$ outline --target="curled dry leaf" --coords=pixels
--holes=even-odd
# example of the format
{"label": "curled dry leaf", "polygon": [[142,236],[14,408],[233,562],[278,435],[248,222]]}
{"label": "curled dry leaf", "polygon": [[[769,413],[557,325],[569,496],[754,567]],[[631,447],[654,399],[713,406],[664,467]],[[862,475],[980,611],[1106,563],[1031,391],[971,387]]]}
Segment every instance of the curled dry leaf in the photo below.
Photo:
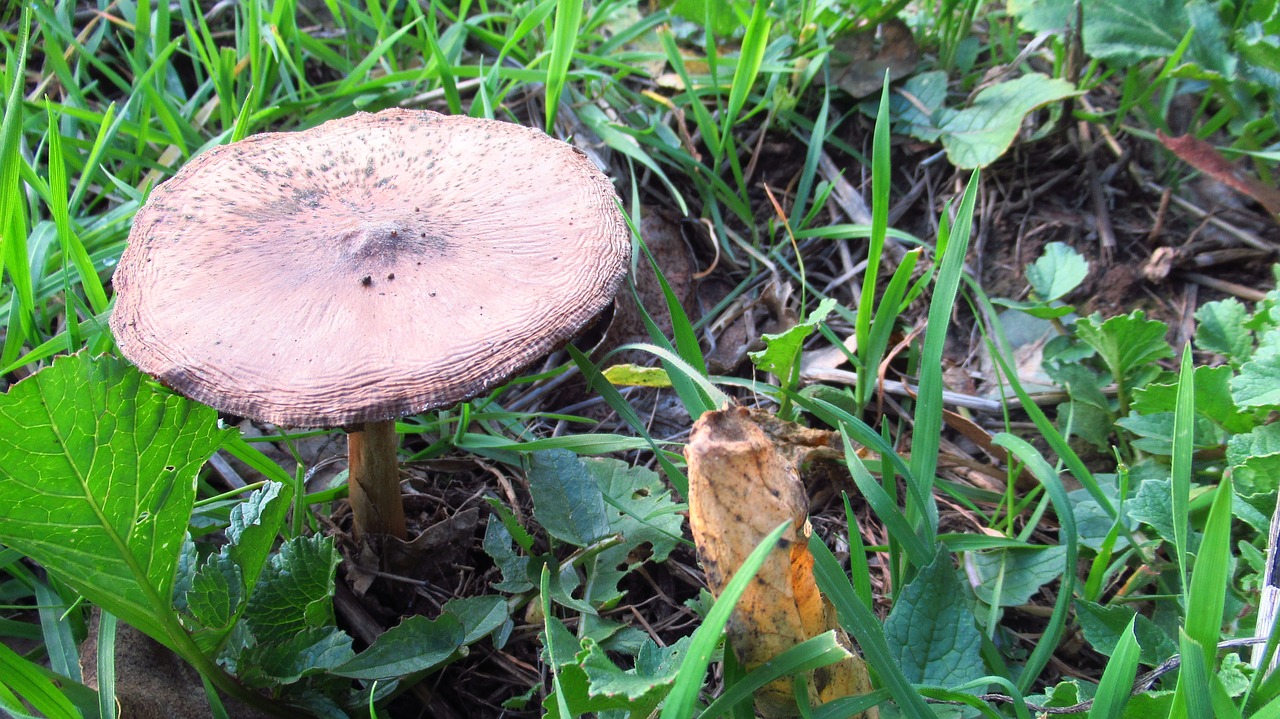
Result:
{"label": "curled dry leaf", "polygon": [[[733,407],[705,414],[694,426],[685,452],[689,469],[691,526],[711,591],[718,597],[748,555],[768,533],[786,519],[793,523],[741,598],[726,630],[740,662],[750,671],[802,641],[834,629],[852,656],[845,660],[816,670],[807,677],[811,701],[822,701],[871,691],[866,666],[836,623],[834,608],[820,596],[813,573],[813,557],[808,548],[807,495],[799,477],[799,466],[815,451],[828,451],[834,434],[784,422],[765,412]],[[794,716],[796,708],[789,677],[764,686],[756,695],[756,710],[766,717]],[[874,709],[861,716],[873,719],[879,715]]]}
{"label": "curled dry leaf", "polygon": [[1256,178],[1245,172],[1222,156],[1211,144],[1192,135],[1173,137],[1157,131],[1160,142],[1181,159],[1217,181],[1253,199],[1263,206],[1273,219],[1280,220],[1280,190],[1264,184]]}

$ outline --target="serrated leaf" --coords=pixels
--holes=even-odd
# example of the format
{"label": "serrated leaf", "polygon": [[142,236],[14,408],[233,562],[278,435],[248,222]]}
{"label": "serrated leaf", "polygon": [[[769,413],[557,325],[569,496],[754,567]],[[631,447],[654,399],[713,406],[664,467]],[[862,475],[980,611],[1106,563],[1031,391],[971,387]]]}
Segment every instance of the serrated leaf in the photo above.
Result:
{"label": "serrated leaf", "polygon": [[1010,147],[1027,114],[1044,105],[1061,100],[1076,94],[1076,88],[1068,81],[1033,73],[1007,82],[1003,82],[979,92],[971,106],[959,111],[946,111],[939,127],[942,131],[942,141],[948,157],[953,164],[962,169],[974,169],[984,167],[999,158]]}
{"label": "serrated leaf", "polygon": [[1168,327],[1162,322],[1147,319],[1141,310],[1118,316],[1103,321],[1098,313],[1076,321],[1075,330],[1078,339],[1093,347],[1111,372],[1115,380],[1127,390],[1145,383],[1140,378],[1153,370],[1152,362],[1174,356],[1165,338]]}
{"label": "serrated leaf", "polygon": [[1044,248],[1042,254],[1035,263],[1026,267],[1026,277],[1039,299],[1045,302],[1057,300],[1078,287],[1088,274],[1088,264],[1080,254],[1070,246],[1062,242],[1050,242]]}
{"label": "serrated leaf", "polygon": [[768,372],[785,381],[789,381],[793,370],[800,358],[803,342],[814,330],[816,326],[826,318],[836,306],[836,301],[831,298],[824,298],[805,321],[777,334],[765,334],[761,336],[767,348],[757,352],[749,352],[748,356],[759,369]]}
{"label": "serrated leaf", "polygon": [[1251,359],[1240,367],[1240,374],[1231,380],[1232,399],[1241,407],[1260,407],[1273,408],[1280,407],[1280,330],[1274,330],[1265,334]]}
{"label": "serrated leaf", "polygon": [[547,450],[531,453],[528,476],[530,493],[534,502],[534,513],[541,525],[552,537],[575,546],[584,547],[610,534],[603,495],[596,483],[577,456],[568,450]]}
{"label": "serrated leaf", "polygon": [[1062,574],[1066,547],[1058,545],[1049,547],[1030,549],[1002,548],[970,553],[968,559],[979,582],[974,587],[975,594],[984,602],[993,603],[998,582],[1000,586],[1000,606],[1016,606],[1026,604],[1040,587]]}
{"label": "serrated leaf", "polygon": [[674,680],[692,638],[687,635],[669,647],[659,647],[651,640],[646,641],[636,656],[633,668],[623,671],[609,658],[603,648],[591,641],[587,646],[587,653],[580,663],[589,681],[588,693],[593,697],[604,697],[627,700],[629,708],[640,709],[639,716],[648,716],[645,706],[651,710],[664,695]]}
{"label": "serrated leaf", "polygon": [[51,366],[18,383],[0,398],[0,541],[39,562],[82,595],[138,629],[172,646],[164,618],[169,614],[178,562],[195,494],[195,473],[228,435],[217,427],[216,411],[156,388],[127,362],[111,357],[92,358],[83,353],[56,360]]}
{"label": "serrated leaf", "polygon": [[[1115,649],[1123,632],[1136,615],[1136,610],[1126,606],[1106,606],[1076,598],[1075,603],[1077,618],[1086,641],[1099,653],[1109,657]],[[1138,615],[1133,629],[1141,649],[1139,662],[1148,666],[1156,666],[1178,652],[1177,643],[1161,628],[1145,616]]]}
{"label": "serrated leaf", "polygon": [[1241,465],[1251,458],[1274,456],[1280,456],[1280,424],[1274,423],[1258,427],[1248,433],[1234,436],[1228,441],[1226,456],[1229,463],[1234,466]]}
{"label": "serrated leaf", "polygon": [[234,623],[237,611],[245,593],[243,578],[240,569],[230,557],[225,546],[219,553],[210,555],[194,576],[190,589],[186,594],[187,612],[197,623],[196,640],[207,651],[217,644]]}
{"label": "serrated leaf", "polygon": [[329,670],[333,674],[362,680],[386,680],[429,669],[442,663],[463,645],[465,635],[463,626],[453,614],[445,613],[433,621],[419,615],[412,616],[382,634],[366,649],[350,660]]}
{"label": "serrated leaf", "polygon": [[1234,436],[1228,439],[1226,457],[1231,466],[1236,492],[1252,504],[1265,507],[1267,496],[1273,494],[1280,486],[1280,423],[1261,426],[1248,433]]}
{"label": "serrated leaf", "polygon": [[954,686],[978,679],[986,674],[979,652],[982,640],[955,574],[950,553],[939,551],[933,562],[923,568],[904,588],[884,624],[885,636],[891,653],[904,674],[912,683],[942,686]]}
{"label": "serrated leaf", "polygon": [[1249,316],[1244,304],[1233,298],[1207,303],[1194,313],[1197,324],[1195,334],[1195,344],[1199,349],[1224,355],[1233,366],[1237,367],[1249,358],[1253,343],[1251,333],[1245,326]]}
{"label": "serrated leaf", "polygon": [[276,637],[270,642],[253,645],[241,652],[236,659],[237,677],[250,687],[265,687],[296,682],[303,677],[330,670],[348,661],[353,654],[351,637],[333,626],[304,627],[289,635]]}
{"label": "serrated leaf", "polygon": [[[1232,370],[1227,366],[1200,366],[1194,368],[1194,404],[1196,413],[1211,420],[1232,433],[1247,432],[1256,425],[1257,420],[1253,415],[1241,412],[1232,400],[1230,389]],[[1131,407],[1140,414],[1147,415],[1175,411],[1178,386],[1175,379],[1173,383],[1152,383],[1136,389]]]}
{"label": "serrated leaf", "polygon": [[516,553],[512,547],[513,540],[510,531],[500,522],[496,522],[491,520],[486,523],[486,530],[482,547],[502,572],[503,580],[492,585],[495,590],[515,593],[527,591],[535,585],[529,580],[530,558]]}
{"label": "serrated leaf", "polygon": [[267,564],[250,596],[243,619],[259,643],[269,644],[281,642],[300,632],[333,624],[331,596],[334,590],[335,569],[340,560],[330,537],[298,537],[285,542]]}
{"label": "serrated leaf", "polygon": [[[683,516],[678,512],[684,506],[674,502],[669,491],[655,472],[643,467],[634,467],[615,459],[583,459],[583,464],[596,482],[606,501],[610,532],[622,536],[622,542],[597,554],[590,562],[587,597],[592,604],[598,606],[611,605],[622,597],[617,584],[626,574],[645,561],[664,562],[682,538]],[[645,544],[649,550],[644,553],[636,552]]]}
{"label": "serrated leaf", "polygon": [[239,566],[246,591],[254,586],[270,552],[292,501],[293,489],[282,483],[268,481],[231,510],[229,524],[225,532],[229,542],[229,553]]}

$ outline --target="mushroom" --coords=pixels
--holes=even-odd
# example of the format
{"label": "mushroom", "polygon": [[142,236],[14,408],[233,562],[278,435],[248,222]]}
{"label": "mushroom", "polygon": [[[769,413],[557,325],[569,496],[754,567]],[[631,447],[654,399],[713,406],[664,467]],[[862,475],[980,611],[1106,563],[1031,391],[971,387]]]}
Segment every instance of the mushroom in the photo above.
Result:
{"label": "mushroom", "polygon": [[396,454],[395,418],[450,406],[484,393],[575,335],[611,301],[629,265],[630,238],[610,180],[573,147],[522,125],[421,111],[389,110],[331,121],[302,132],[261,134],[204,152],[155,190],[136,217],[114,279],[117,300],[109,323],[123,355],[177,392],[228,413],[285,426],[348,428],[349,484],[355,534],[406,536]]}

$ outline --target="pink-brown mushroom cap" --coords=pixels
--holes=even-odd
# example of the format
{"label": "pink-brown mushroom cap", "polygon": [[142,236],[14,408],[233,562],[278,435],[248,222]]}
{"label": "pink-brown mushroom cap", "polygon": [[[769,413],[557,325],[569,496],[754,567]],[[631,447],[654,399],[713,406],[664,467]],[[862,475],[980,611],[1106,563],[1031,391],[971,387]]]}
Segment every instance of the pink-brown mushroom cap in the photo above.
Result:
{"label": "pink-brown mushroom cap", "polygon": [[289,426],[341,426],[383,420],[458,403],[487,391],[573,336],[611,301],[629,265],[631,241],[610,180],[577,150],[534,129],[513,124],[409,110],[388,110],[336,120],[304,132],[263,134],[207,151],[155,189],[137,215],[114,280],[117,299],[110,323],[122,352],[142,370],[193,399],[230,413]]}

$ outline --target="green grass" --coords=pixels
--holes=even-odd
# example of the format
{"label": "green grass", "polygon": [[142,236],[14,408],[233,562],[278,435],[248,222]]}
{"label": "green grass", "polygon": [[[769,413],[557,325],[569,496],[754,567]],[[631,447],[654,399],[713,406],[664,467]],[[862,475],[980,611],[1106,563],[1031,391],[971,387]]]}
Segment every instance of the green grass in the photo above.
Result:
{"label": "green grass", "polygon": [[[485,483],[485,526],[467,558],[493,568],[473,595],[433,608],[439,622],[398,630],[380,648],[385,676],[334,659],[320,678],[264,679],[253,665],[227,669],[234,642],[198,622],[214,609],[184,605],[219,580],[205,572],[200,590],[147,576],[134,557],[118,555],[148,606],[125,604],[57,563],[70,557],[58,542],[0,548],[0,709],[18,716],[108,717],[114,710],[115,611],[154,631],[222,691],[287,714],[325,683],[346,716],[397,716],[388,706],[416,680],[475,654],[517,647],[544,677],[503,687],[498,699],[529,715],[622,717],[635,706],[664,717],[749,716],[753,689],[840,659],[833,633],[807,639],[762,668],[724,662],[723,624],[758,564],[746,565],[717,602],[676,581],[680,596],[647,595],[653,576],[688,576],[687,474],[680,450],[693,420],[733,399],[840,434],[843,502],[813,522],[817,580],[870,665],[875,691],[796,711],[828,719],[890,702],[901,716],[933,717],[936,701],[960,702],[979,715],[1030,717],[1042,706],[1096,698],[1079,716],[1276,716],[1280,681],[1239,665],[1219,641],[1254,636],[1276,477],[1275,400],[1266,391],[1279,352],[1275,293],[1256,308],[1224,306],[1197,316],[1201,330],[1175,367],[1166,327],[1132,315],[1122,325],[1057,323],[1060,343],[1044,351],[1050,371],[1097,386],[1072,388],[1062,406],[1043,406],[1024,383],[993,305],[969,267],[997,189],[1022,180],[1003,166],[930,175],[928,219],[890,217],[922,166],[916,143],[966,139],[943,121],[975,98],[978,81],[996,68],[1067,75],[1070,38],[1017,59],[1046,17],[1011,14],[979,2],[677,2],[666,7],[618,0],[243,1],[206,16],[194,0],[80,4],[35,0],[4,19],[4,115],[0,127],[0,388],[8,388],[70,354],[113,354],[110,276],[147,194],[202,151],[261,132],[299,130],[360,111],[406,106],[523,123],[575,143],[608,168],[636,237],[635,273],[621,301],[637,304],[647,336],[617,350],[648,355],[664,369],[681,430],[659,429],[650,397],[605,378],[615,355],[592,356],[572,344],[545,366],[463,406],[399,421],[408,460],[474,462]],[[1042,131],[1032,153],[1068,143],[1057,127],[1083,121],[1117,134],[1146,158],[1180,97],[1193,97],[1192,131],[1252,156],[1264,182],[1274,170],[1277,90],[1246,64],[1265,63],[1274,21],[1248,3],[1204,9],[1203,28],[1224,28],[1218,53],[1188,31],[1158,53],[1123,57],[1113,44],[1087,59],[1078,77],[1097,113],[1056,100],[1003,122]],[[257,576],[292,552],[338,556],[304,542],[327,531],[343,481],[307,485],[310,432],[247,438],[231,432],[217,447],[248,471],[248,487],[227,489],[202,476],[185,512],[198,550],[175,573],[191,582],[228,530],[239,537],[223,569]],[[864,102],[838,90],[834,41],[859,23],[904,13],[924,50],[918,70],[943,70],[948,85],[934,118],[909,117],[931,100],[890,89]],[[708,370],[720,329],[744,311],[771,343],[794,328],[770,325],[761,297],[790,290],[796,344],[773,378],[744,364],[723,377]],[[699,265],[729,289],[708,301],[688,302],[675,266],[638,229],[662,212],[679,217]],[[976,417],[943,402],[944,366],[969,351],[989,357],[1006,409]],[[989,446],[963,458],[998,478],[994,489],[954,472],[953,428],[983,420]],[[12,496],[17,470],[45,455],[32,446],[0,450],[0,502],[41,512],[40,494]],[[803,360],[838,346],[854,372],[848,385],[803,383]],[[101,604],[97,692],[82,686],[78,650],[90,604]],[[1138,699],[1129,697],[1133,677],[1179,651],[1183,665]],[[332,577],[312,566],[315,631],[330,631]],[[1052,660],[1068,637],[1083,643],[1082,680],[1061,675]],[[885,402],[877,383],[883,370],[918,389]],[[842,202],[842,182],[869,200],[866,226]],[[1161,155],[1145,172],[1176,182],[1189,170]],[[0,431],[17,436],[31,424],[0,404]],[[138,379],[137,401],[169,402],[163,387]],[[101,515],[128,525],[146,520],[106,506]],[[955,591],[955,606],[927,608],[927,598]],[[140,468],[113,454],[119,479]],[[242,526],[247,511],[264,512],[257,531]],[[929,627],[928,642],[903,632],[906,626]],[[290,307],[262,311],[289,324]],[[107,451],[76,444],[68,457]],[[777,532],[751,556],[763,562]],[[658,557],[641,572],[642,545]],[[1147,331],[1156,346],[1126,344]],[[1118,39],[1138,47],[1141,27]],[[24,540],[0,526],[0,543]],[[229,599],[230,622],[246,610]]]}

